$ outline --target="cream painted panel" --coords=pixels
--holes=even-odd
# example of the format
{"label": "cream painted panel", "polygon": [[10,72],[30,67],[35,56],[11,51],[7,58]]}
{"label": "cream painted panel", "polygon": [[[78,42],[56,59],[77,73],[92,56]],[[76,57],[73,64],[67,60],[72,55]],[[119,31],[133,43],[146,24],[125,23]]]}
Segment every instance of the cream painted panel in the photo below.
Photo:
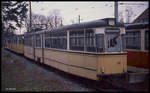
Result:
{"label": "cream painted panel", "polygon": [[104,69],[104,73],[109,74],[118,73],[122,73],[123,71],[123,62],[121,61],[122,59],[122,55],[107,55],[109,56],[104,56],[103,63]]}
{"label": "cream painted panel", "polygon": [[85,62],[84,63],[85,67],[92,69],[93,69],[97,70],[97,66],[98,56],[95,56],[85,55]]}
{"label": "cream painted panel", "polygon": [[69,63],[67,64],[74,65],[84,67],[86,66],[84,64],[85,60],[85,56],[83,54],[79,54],[75,53],[76,54],[70,53],[69,53],[68,57],[69,61],[68,59]]}

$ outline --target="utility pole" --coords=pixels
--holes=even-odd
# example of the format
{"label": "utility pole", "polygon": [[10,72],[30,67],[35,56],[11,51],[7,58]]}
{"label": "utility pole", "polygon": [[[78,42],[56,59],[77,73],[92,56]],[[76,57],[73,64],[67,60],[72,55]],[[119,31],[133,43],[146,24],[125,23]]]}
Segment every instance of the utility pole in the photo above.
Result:
{"label": "utility pole", "polygon": [[57,17],[55,14],[55,29],[57,26],[57,21],[56,23]]}
{"label": "utility pole", "polygon": [[79,24],[80,22],[80,14],[79,16]]}
{"label": "utility pole", "polygon": [[62,25],[62,18],[61,20],[61,27]]}
{"label": "utility pole", "polygon": [[115,21],[117,24],[118,20],[118,3],[119,2],[115,1],[114,8],[114,12],[115,16],[114,14],[116,20]]}
{"label": "utility pole", "polygon": [[32,29],[32,20],[31,7],[31,1],[29,1],[30,5],[30,33]]}
{"label": "utility pole", "polygon": [[20,27],[20,35],[21,33],[21,25]]}

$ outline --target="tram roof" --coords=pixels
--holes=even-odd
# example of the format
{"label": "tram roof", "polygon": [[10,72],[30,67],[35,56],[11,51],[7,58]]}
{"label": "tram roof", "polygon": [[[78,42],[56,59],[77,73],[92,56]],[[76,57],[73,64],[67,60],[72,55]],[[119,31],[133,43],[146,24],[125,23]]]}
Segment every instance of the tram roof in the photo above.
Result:
{"label": "tram roof", "polygon": [[75,24],[68,25],[57,28],[42,30],[34,33],[40,33],[52,31],[61,31],[72,30],[77,29],[90,28],[103,27],[110,26],[114,27],[112,26],[124,27],[124,25],[120,23],[118,23],[115,25],[109,25],[108,21],[111,20],[115,21],[115,18],[107,18],[103,19],[99,19],[94,21],[86,22]]}
{"label": "tram roof", "polygon": [[135,23],[125,24],[125,28],[128,29],[136,29],[147,28],[149,23],[147,22],[143,22],[145,23]]}

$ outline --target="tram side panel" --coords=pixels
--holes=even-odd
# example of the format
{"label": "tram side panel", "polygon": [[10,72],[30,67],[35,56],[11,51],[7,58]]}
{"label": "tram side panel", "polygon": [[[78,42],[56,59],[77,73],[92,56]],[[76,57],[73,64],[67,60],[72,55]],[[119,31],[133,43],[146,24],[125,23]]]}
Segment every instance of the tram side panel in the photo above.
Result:
{"label": "tram side panel", "polygon": [[98,73],[99,75],[103,74],[107,74],[105,75],[110,74],[125,73],[127,70],[126,63],[127,65],[127,57],[124,53],[124,55],[119,55],[113,54],[115,55],[108,55],[110,54],[106,55],[100,56],[98,58]]}
{"label": "tram side panel", "polygon": [[45,49],[44,54],[45,52],[44,56],[45,64],[49,65],[53,67],[68,73],[76,75],[87,78],[91,79],[98,80],[97,75],[96,77],[97,73],[97,57],[95,56],[90,56],[85,54],[77,53],[66,52],[51,50]]}
{"label": "tram side panel", "polygon": [[69,73],[70,73],[84,77],[91,79],[98,80],[97,75],[97,56],[95,55],[96,56],[88,54],[73,53],[68,53],[69,65],[74,65],[72,66],[68,66]]}
{"label": "tram side panel", "polygon": [[19,48],[19,52],[20,54],[24,54],[24,45],[22,44],[20,44]]}
{"label": "tram side panel", "polygon": [[35,61],[41,62],[42,64],[42,48],[35,48]]}
{"label": "tram side panel", "polygon": [[[127,71],[127,66],[126,68],[127,61],[126,54],[120,55],[95,55],[79,53],[65,52],[48,49],[45,49],[44,53],[45,63],[46,64],[58,69],[69,73],[72,74],[83,77],[95,80],[99,80],[100,78],[97,77],[97,74],[116,74],[123,73]],[[104,72],[102,70],[103,68]]]}
{"label": "tram side panel", "polygon": [[33,47],[29,46],[24,46],[24,53],[25,57],[29,58],[33,60],[34,60],[34,58]]}
{"label": "tram side panel", "polygon": [[128,57],[127,58],[128,62],[127,60],[128,64],[127,62],[128,66],[132,66],[142,68],[148,69],[148,61],[149,63],[148,58],[148,53],[146,52],[138,51],[134,51],[128,50]]}

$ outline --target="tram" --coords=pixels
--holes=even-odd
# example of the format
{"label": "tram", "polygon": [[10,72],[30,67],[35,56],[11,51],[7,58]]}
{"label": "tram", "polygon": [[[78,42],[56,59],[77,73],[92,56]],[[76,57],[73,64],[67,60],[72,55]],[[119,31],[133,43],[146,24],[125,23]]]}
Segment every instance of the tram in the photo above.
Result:
{"label": "tram", "polygon": [[22,54],[23,56],[24,52],[24,35],[15,35],[8,37],[5,41],[5,48],[10,50],[19,54]]}
{"label": "tram", "polygon": [[149,59],[148,55],[150,54],[148,54],[149,48],[149,35],[148,22],[144,22],[146,23],[141,23],[127,24],[125,25],[126,29],[126,42],[127,56],[127,60],[128,70],[132,72],[147,72],[149,69]]}
{"label": "tram", "polygon": [[[56,28],[37,31],[33,32],[25,33],[24,36],[24,53],[23,51],[24,56],[42,64],[45,64],[52,67],[65,72],[68,73],[78,76],[94,80],[101,80],[102,76],[119,75],[126,74],[127,70],[127,53],[125,49],[125,29],[124,25],[120,23],[116,23],[114,18],[104,18],[106,19],[101,19],[93,21],[80,23],[78,24],[74,24],[63,26]],[[12,49],[17,52],[14,48],[14,47],[15,46],[13,44],[9,44],[14,46],[8,48]]]}
{"label": "tram", "polygon": [[127,72],[127,54],[125,51],[125,47],[124,43],[125,41],[123,37],[125,34],[125,28],[123,24],[117,23],[116,23],[114,18],[104,18],[106,19],[95,20],[97,21],[86,22],[78,24],[74,24],[60,27],[59,28],[43,30],[30,33],[26,33],[25,35],[24,55],[29,58],[41,63],[45,64],[60,70],[68,73],[94,80],[99,80],[102,76],[109,75],[123,74]]}

